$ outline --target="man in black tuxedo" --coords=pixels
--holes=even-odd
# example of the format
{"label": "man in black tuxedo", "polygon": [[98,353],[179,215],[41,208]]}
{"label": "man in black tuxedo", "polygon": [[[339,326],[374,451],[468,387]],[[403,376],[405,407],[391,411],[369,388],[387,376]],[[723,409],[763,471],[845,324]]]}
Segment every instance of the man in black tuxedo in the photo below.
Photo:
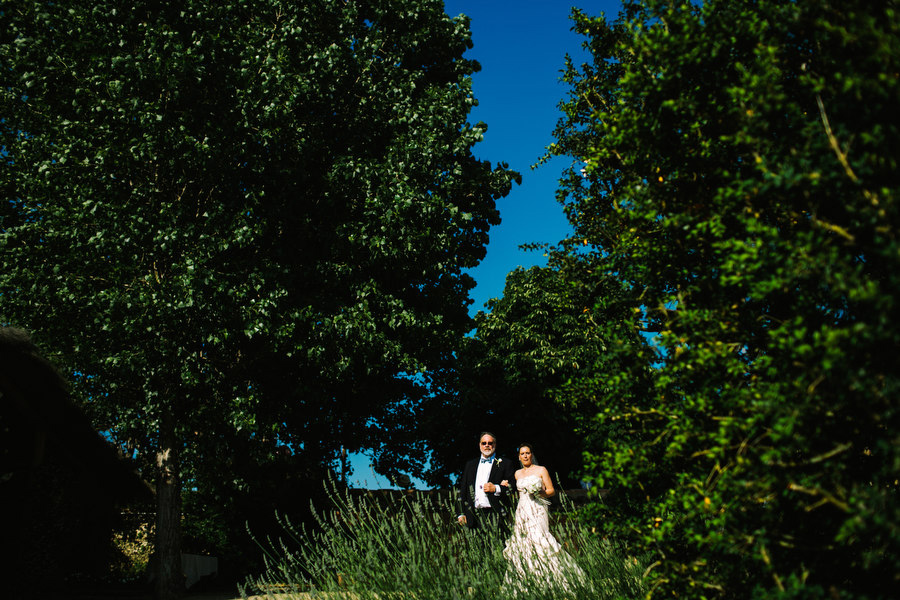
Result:
{"label": "man in black tuxedo", "polygon": [[459,480],[459,503],[458,522],[472,529],[478,529],[487,524],[500,525],[501,531],[510,511],[510,495],[515,489],[515,468],[511,460],[496,457],[496,437],[489,432],[482,432],[479,442],[480,457],[472,460],[467,463]]}

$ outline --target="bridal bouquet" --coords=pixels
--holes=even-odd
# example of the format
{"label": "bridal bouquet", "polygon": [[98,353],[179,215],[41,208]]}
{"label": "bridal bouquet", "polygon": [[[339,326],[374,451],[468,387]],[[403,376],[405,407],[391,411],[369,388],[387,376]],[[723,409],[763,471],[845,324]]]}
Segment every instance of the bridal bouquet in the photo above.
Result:
{"label": "bridal bouquet", "polygon": [[521,481],[517,483],[517,489],[526,493],[533,497],[537,501],[545,504],[549,504],[548,500],[539,495],[543,488],[541,478],[535,476],[531,476],[522,479]]}

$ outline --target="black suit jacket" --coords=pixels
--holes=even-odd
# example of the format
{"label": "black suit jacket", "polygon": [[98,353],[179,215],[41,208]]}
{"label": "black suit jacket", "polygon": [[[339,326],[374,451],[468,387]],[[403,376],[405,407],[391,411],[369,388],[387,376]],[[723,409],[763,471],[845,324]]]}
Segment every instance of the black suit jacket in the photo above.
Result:
{"label": "black suit jacket", "polygon": [[[491,469],[488,481],[497,485],[501,491],[499,496],[492,493],[486,494],[491,505],[491,511],[495,513],[500,517],[505,517],[509,510],[511,493],[515,490],[515,468],[511,460],[495,456]],[[479,524],[475,504],[475,481],[480,459],[479,457],[466,463],[465,467],[458,483],[458,513],[466,516],[468,528],[477,528]],[[509,487],[501,486],[500,482],[508,479]]]}

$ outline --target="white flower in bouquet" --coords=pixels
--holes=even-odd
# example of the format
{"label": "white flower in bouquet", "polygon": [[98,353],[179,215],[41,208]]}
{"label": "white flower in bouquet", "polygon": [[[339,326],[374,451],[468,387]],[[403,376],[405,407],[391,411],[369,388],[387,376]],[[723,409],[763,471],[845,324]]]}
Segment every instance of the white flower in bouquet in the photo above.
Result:
{"label": "white flower in bouquet", "polygon": [[549,505],[550,501],[542,496],[540,494],[543,489],[541,478],[537,476],[528,476],[517,482],[517,488],[522,491],[530,495],[535,501],[545,505]]}
{"label": "white flower in bouquet", "polygon": [[542,483],[540,477],[528,477],[523,479],[524,480],[517,485],[519,489],[533,496],[540,493],[542,489]]}

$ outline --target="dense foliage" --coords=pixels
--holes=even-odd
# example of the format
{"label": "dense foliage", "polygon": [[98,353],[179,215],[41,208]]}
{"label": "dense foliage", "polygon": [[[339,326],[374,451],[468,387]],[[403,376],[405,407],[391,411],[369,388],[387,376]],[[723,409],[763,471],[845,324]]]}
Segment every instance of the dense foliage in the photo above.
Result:
{"label": "dense foliage", "polygon": [[608,355],[597,361],[591,375],[575,375],[559,395],[562,401],[579,406],[582,431],[591,439],[586,454],[588,478],[615,491],[598,516],[598,527],[653,552],[659,561],[650,572],[652,596],[717,597],[889,598],[900,585],[900,505],[898,501],[900,340],[900,259],[897,173],[900,142],[896,108],[900,103],[900,20],[896,1],[857,2],[713,0],[701,3],[628,2],[616,22],[575,13],[576,25],[593,57],[589,65],[569,64],[565,76],[571,90],[551,153],[576,158],[559,192],[575,232],[555,260],[580,264],[601,282],[619,281],[617,294],[600,294],[591,307],[591,331],[604,341]]}
{"label": "dense foliage", "polygon": [[164,546],[176,544],[178,490],[182,479],[227,499],[263,464],[287,452],[296,459],[295,472],[322,473],[344,450],[375,449],[386,472],[417,447],[409,422],[434,370],[446,368],[462,334],[470,328],[467,306],[471,279],[461,271],[482,259],[489,227],[500,219],[493,202],[508,191],[515,174],[472,157],[471,149],[485,128],[465,122],[473,100],[470,78],[478,64],[461,56],[470,44],[466,19],[449,20],[438,0],[276,2],[269,0],[138,2],[77,1],[62,3],[4,2],[0,11],[0,139],[4,158],[0,215],[0,322],[26,327],[74,379],[76,391],[99,426],[145,461],[147,477],[158,480],[160,502],[174,536]]}
{"label": "dense foliage", "polygon": [[586,376],[596,368],[597,361],[611,358],[594,323],[595,316],[588,309],[601,293],[606,299],[616,295],[615,281],[598,279],[578,261],[558,260],[562,254],[552,256],[549,266],[515,270],[507,275],[503,296],[488,302],[488,310],[475,315],[475,334],[465,340],[448,388],[451,392],[427,399],[427,419],[421,424],[437,442],[432,449],[430,467],[439,475],[458,473],[462,465],[477,452],[476,432],[487,429],[498,437],[498,454],[515,459],[517,444],[530,443],[536,458],[564,488],[580,487],[582,449],[592,440],[574,434],[577,406],[559,407],[551,393],[573,377]]}

